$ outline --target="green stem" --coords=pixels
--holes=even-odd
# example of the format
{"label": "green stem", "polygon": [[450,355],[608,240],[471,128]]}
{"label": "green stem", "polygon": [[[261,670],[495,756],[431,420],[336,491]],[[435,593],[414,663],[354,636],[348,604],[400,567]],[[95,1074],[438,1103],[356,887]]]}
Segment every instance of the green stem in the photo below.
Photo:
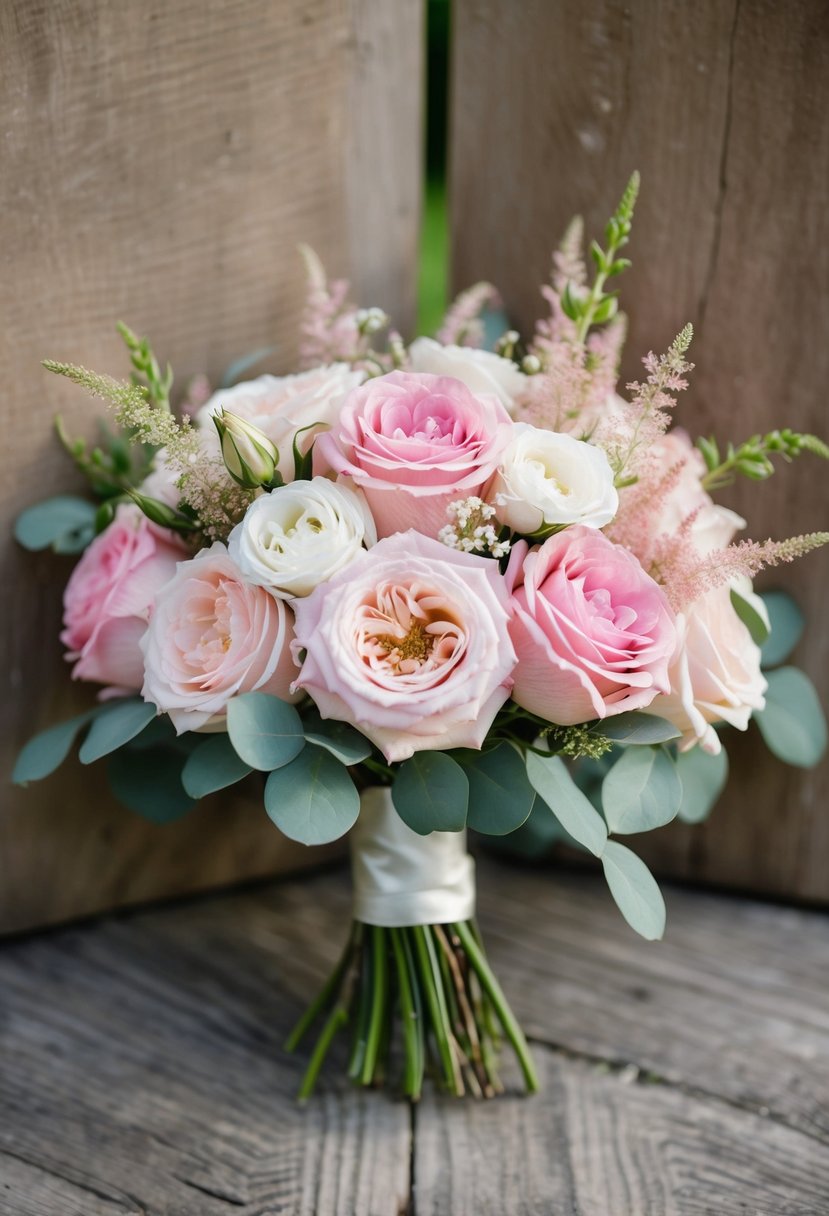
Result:
{"label": "green stem", "polygon": [[537,1093],[539,1086],[537,1073],[523,1033],[509,1006],[497,980],[488,963],[468,923],[458,922],[451,926],[451,931],[456,934],[485,991],[493,1004],[506,1034],[517,1055],[528,1091]]}
{"label": "green stem", "polygon": [[374,1076],[384,1023],[387,1015],[388,997],[388,969],[386,929],[376,926],[371,926],[371,946],[373,958],[372,993],[370,1004],[370,1016],[360,1080],[363,1085],[369,1085]]}
{"label": "green stem", "polygon": [[328,1004],[343,978],[354,951],[358,948],[361,935],[358,931],[361,927],[355,921],[347,943],[336,966],[318,995],[306,1010],[294,1027],[284,1045],[284,1050],[291,1053],[295,1050],[313,1022]]}
{"label": "green stem", "polygon": [[332,1011],[327,1020],[315,1047],[302,1081],[298,1094],[298,1101],[303,1102],[307,1100],[313,1091],[319,1072],[330,1047],[336,1031],[348,1021],[348,1011],[343,1005],[338,1003]]}
{"label": "green stem", "polygon": [[405,1052],[405,1066],[404,1089],[407,1096],[416,1101],[420,1098],[424,1071],[424,1051],[422,1018],[418,1012],[412,985],[411,967],[403,937],[403,931],[397,928],[390,928],[389,933],[396,965]]}
{"label": "green stem", "polygon": [[423,926],[414,926],[411,930],[420,965],[420,974],[429,1008],[432,1025],[448,1088],[459,1097],[463,1092],[462,1081],[452,1046],[452,1034],[443,994],[440,971],[432,939]]}

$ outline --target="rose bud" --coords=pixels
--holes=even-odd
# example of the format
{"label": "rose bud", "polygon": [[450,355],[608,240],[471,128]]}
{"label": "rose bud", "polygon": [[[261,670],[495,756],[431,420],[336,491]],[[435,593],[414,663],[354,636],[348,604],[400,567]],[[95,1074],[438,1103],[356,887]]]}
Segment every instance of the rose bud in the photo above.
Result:
{"label": "rose bud", "polygon": [[223,460],[230,475],[241,487],[248,489],[256,489],[272,482],[279,456],[275,446],[260,429],[233,413],[222,410],[212,417],[219,435]]}

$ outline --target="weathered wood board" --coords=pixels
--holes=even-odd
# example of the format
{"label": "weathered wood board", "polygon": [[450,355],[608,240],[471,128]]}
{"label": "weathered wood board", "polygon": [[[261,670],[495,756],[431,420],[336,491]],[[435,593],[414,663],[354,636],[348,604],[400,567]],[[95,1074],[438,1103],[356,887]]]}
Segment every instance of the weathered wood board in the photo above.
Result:
{"label": "weathered wood board", "polygon": [[[643,175],[630,251],[635,266],[620,282],[631,329],[621,383],[639,377],[638,359],[649,350],[663,350],[689,319],[696,326],[691,383],[677,414],[690,431],[738,440],[783,425],[827,435],[826,385],[829,380],[829,206],[829,15],[820,0],[685,3],[673,1],[505,4],[493,0],[459,0],[454,9],[451,168],[453,278],[458,288],[484,277],[500,286],[511,319],[527,332],[543,307],[536,286],[547,278],[550,253],[573,213],[583,213],[589,234],[599,234],[633,168]],[[663,873],[808,899],[829,898],[829,819],[824,812],[829,765],[809,773],[788,769],[768,756],[755,733],[735,741],[732,784],[710,823],[700,828],[672,827],[636,844]],[[749,534],[760,540],[828,528],[829,479],[821,462],[804,460],[794,468],[783,467],[770,484],[743,483],[726,500],[749,520]],[[825,550],[763,580],[790,588],[806,611],[809,628],[793,659],[809,669],[829,701],[829,644],[825,608],[829,555]]]}
{"label": "weathered wood board", "polygon": [[4,391],[0,456],[0,584],[3,588],[0,861],[0,931],[85,914],[105,906],[195,889],[300,862],[300,851],[286,846],[264,815],[227,797],[171,829],[154,829],[114,805],[99,777],[73,766],[28,792],[12,791],[6,784],[15,752],[33,732],[86,706],[90,691],[70,684],[58,641],[61,591],[71,567],[68,560],[22,553],[10,538],[12,517],[27,504],[80,484],[49,429],[54,412],[62,411],[70,431],[90,432],[101,406],[38,367],[43,356],[66,359],[121,376],[129,369],[113,324],[121,318],[152,339],[160,358],[172,361],[181,385],[201,370],[216,384],[231,361],[265,347],[274,350],[255,370],[291,371],[305,284],[297,243],[314,245],[334,275],[352,275],[357,295],[390,311],[403,331],[412,324],[420,182],[422,3],[375,6],[363,0],[253,0],[114,5],[98,0],[14,0],[0,7],[0,128],[4,140],[0,192],[0,342]]}
{"label": "weathered wood board", "polygon": [[829,1059],[829,1000],[823,980],[829,960],[827,916],[676,889],[668,891],[669,927],[664,944],[643,943],[621,922],[599,878],[547,869],[528,871],[486,861],[479,865],[482,925],[493,962],[531,1037],[544,1089],[533,1099],[519,1095],[516,1072],[507,1068],[508,1093],[490,1104],[446,1099],[429,1090],[413,1113],[392,1095],[354,1092],[328,1077],[305,1109],[292,1100],[304,1061],[280,1051],[285,1033],[337,955],[350,898],[344,873],[331,871],[238,894],[124,915],[0,945],[0,1213],[4,1216],[215,1216],[232,1208],[250,1216],[538,1216],[564,1212],[581,1216],[821,1216],[829,1206],[829,1121],[826,1100]]}

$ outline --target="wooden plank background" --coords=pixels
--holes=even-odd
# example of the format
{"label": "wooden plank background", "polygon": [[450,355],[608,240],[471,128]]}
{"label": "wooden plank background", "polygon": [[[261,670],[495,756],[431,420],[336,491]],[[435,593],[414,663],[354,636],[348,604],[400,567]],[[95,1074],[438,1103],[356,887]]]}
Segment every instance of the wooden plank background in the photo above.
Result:
{"label": "wooden plank background", "polygon": [[359,297],[389,309],[404,333],[413,321],[421,155],[422,4],[375,5],[366,0],[248,0],[111,5],[102,0],[10,0],[0,7],[0,125],[4,170],[0,182],[0,340],[3,350],[3,442],[0,446],[0,569],[4,598],[0,669],[5,686],[2,701],[3,794],[0,821],[0,931],[267,872],[300,861],[300,849],[287,847],[252,798],[218,798],[172,828],[153,828],[113,804],[100,777],[72,766],[29,791],[11,791],[6,781],[15,752],[30,734],[86,705],[90,691],[70,684],[58,641],[61,592],[70,568],[68,561],[20,552],[9,535],[13,517],[24,506],[80,484],[49,430],[53,413],[62,411],[72,432],[90,431],[99,406],[38,368],[47,354],[120,375],[128,369],[113,324],[121,318],[153,339],[159,358],[172,360],[181,384],[200,370],[217,382],[229,362],[261,347],[275,346],[275,353],[256,370],[291,371],[305,282],[297,242],[314,245],[335,275],[352,274]]}
{"label": "wooden plank background", "polygon": [[[500,286],[511,320],[527,331],[542,308],[536,285],[548,274],[550,252],[572,214],[582,212],[589,232],[599,234],[632,169],[639,168],[643,180],[631,248],[634,267],[621,282],[631,331],[622,382],[638,377],[640,355],[663,350],[688,319],[695,323],[694,373],[677,415],[691,431],[738,439],[782,424],[827,435],[826,385],[829,381],[829,17],[823,0],[707,0],[691,5],[679,0],[530,0],[518,6],[491,0],[458,0],[454,6],[451,157],[453,279],[457,289],[483,277]],[[702,827],[672,826],[636,843],[663,873],[806,899],[829,898],[829,818],[824,811],[829,765],[807,773],[787,768],[768,755],[753,730],[747,737],[729,736],[732,783],[712,819]],[[828,527],[829,476],[816,460],[791,469],[783,467],[770,484],[743,483],[725,500],[745,515],[756,539]],[[826,702],[829,691],[829,639],[825,610],[829,554],[823,551],[762,581],[790,587],[807,613],[808,630],[793,659],[809,669]]]}

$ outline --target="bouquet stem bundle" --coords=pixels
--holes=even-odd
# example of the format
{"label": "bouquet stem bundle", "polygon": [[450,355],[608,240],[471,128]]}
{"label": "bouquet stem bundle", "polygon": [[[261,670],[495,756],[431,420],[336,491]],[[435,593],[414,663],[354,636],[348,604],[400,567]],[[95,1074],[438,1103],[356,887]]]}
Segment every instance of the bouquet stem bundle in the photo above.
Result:
{"label": "bouquet stem bundle", "polygon": [[303,1101],[311,1095],[326,1056],[339,1030],[349,1030],[352,1038],[347,1074],[357,1085],[381,1085],[387,1078],[396,1011],[403,1044],[403,1091],[410,1100],[418,1101],[427,1069],[431,1065],[440,1084],[451,1094],[489,1098],[504,1090],[496,1068],[503,1035],[516,1052],[528,1093],[538,1091],[538,1081],[528,1045],[488,962],[475,921],[404,927],[371,926],[355,919],[342,956],[314,1002],[307,1009],[286,1043],[286,1049],[293,1052],[316,1021],[324,1019],[297,1096]]}

